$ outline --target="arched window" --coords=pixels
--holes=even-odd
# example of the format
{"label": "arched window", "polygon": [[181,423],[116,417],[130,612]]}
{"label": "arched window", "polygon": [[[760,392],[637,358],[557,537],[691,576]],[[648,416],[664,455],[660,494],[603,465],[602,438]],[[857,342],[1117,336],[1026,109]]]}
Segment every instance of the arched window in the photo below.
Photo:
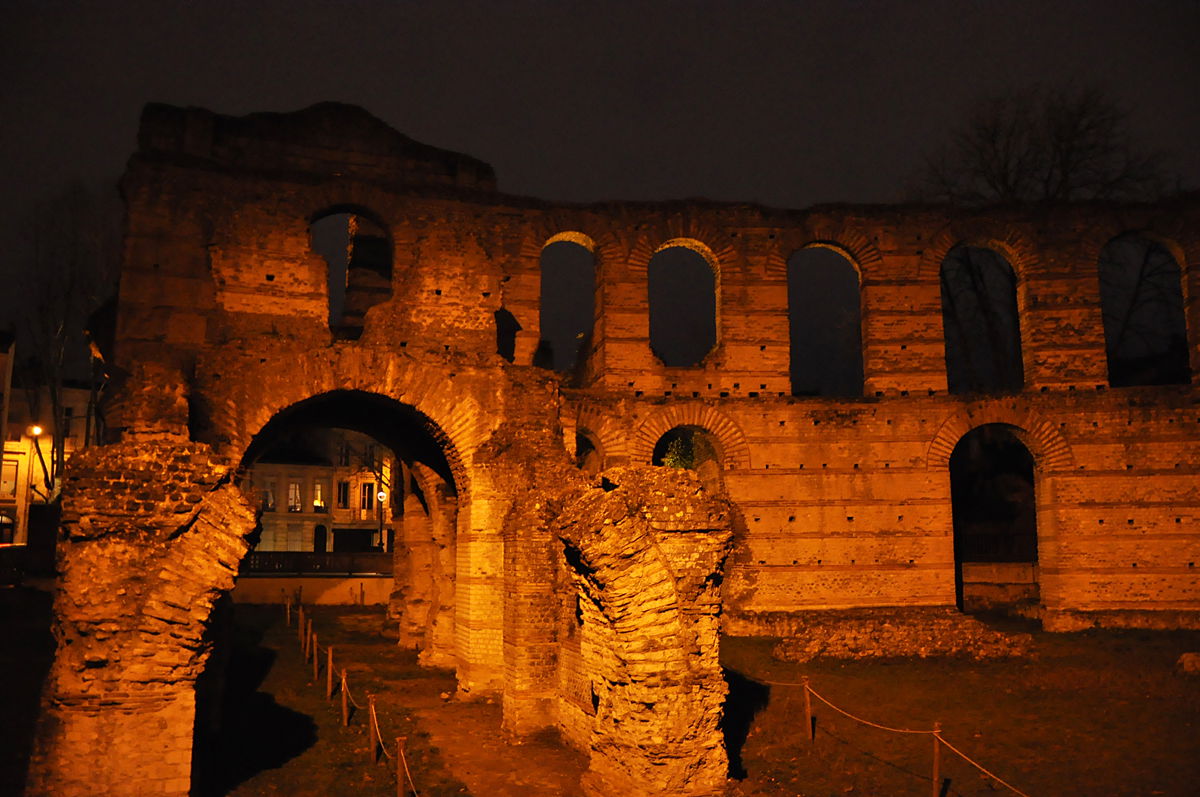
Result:
{"label": "arched window", "polygon": [[1116,237],[1103,248],[1098,265],[1109,382],[1114,387],[1138,385],[1187,384],[1190,378],[1186,323],[1183,305],[1181,271],[1175,259],[1163,245],[1141,235],[1130,233]]}
{"label": "arched window", "polygon": [[994,250],[961,244],[951,249],[941,264],[940,277],[948,388],[951,393],[999,393],[1019,391],[1024,383],[1015,273],[1007,261]]}
{"label": "arched window", "polygon": [[392,293],[392,249],[390,237],[385,227],[373,216],[362,211],[335,209],[316,216],[310,226],[310,238],[313,250],[328,262],[329,324],[336,338],[353,340],[361,336],[366,313],[369,308],[389,299]]}
{"label": "arched window", "polygon": [[1036,598],[1037,585],[1032,568],[1038,561],[1034,460],[1029,451],[1008,426],[1001,424],[986,424],[965,434],[956,446],[949,461],[956,574],[957,599],[961,608],[997,608]]}
{"label": "arched window", "polygon": [[788,304],[790,339],[790,375],[793,395],[858,396],[862,394],[863,372],[859,275],[853,264],[841,253],[829,247],[813,246],[796,252],[788,261]]}
{"label": "arched window", "polygon": [[535,357],[535,365],[569,373],[586,357],[590,347],[594,316],[595,272],[594,245],[590,239],[579,233],[564,233],[551,239],[542,250],[540,261],[541,290],[540,297],[540,323],[541,337]]}
{"label": "arched window", "polygon": [[673,241],[664,245],[650,260],[648,270],[649,330],[650,347],[659,360],[668,367],[691,367],[699,365],[716,344],[716,277],[712,260],[697,248],[703,245]]}

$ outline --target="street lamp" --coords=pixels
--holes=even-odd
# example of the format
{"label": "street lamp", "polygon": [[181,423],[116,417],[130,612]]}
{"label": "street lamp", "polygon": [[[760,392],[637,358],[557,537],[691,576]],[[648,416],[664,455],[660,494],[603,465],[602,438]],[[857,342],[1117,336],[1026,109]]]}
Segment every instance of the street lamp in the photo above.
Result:
{"label": "street lamp", "polygon": [[377,544],[380,551],[384,550],[383,523],[384,525],[383,512],[383,505],[387,495],[382,488],[376,494],[377,501],[378,523],[378,531]]}
{"label": "street lamp", "polygon": [[36,438],[43,434],[44,430],[40,425],[35,424],[29,427],[28,432],[30,435]]}

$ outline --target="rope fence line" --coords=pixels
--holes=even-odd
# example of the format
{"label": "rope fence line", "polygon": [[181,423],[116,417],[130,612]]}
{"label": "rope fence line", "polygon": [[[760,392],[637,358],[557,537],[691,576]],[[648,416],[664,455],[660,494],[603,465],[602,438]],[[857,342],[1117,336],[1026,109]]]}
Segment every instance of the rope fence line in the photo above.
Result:
{"label": "rope fence line", "polygon": [[942,737],[940,722],[935,722],[932,730],[897,728],[883,725],[855,715],[834,704],[811,687],[809,679],[806,675],[801,682],[779,682],[762,679],[756,679],[763,683],[774,686],[791,687],[801,687],[804,691],[805,717],[805,726],[811,742],[815,742],[815,716],[811,707],[810,696],[815,697],[831,709],[858,723],[893,733],[923,735],[932,735],[934,740],[933,748],[932,773],[933,797],[939,797],[942,787],[940,774],[941,768],[941,748],[945,747],[981,772],[1020,797],[1029,797],[1029,795],[1004,780],[981,765]]}
{"label": "rope fence line", "polygon": [[[396,761],[397,797],[405,797],[409,792],[416,797],[420,796],[411,773],[404,750],[407,737],[395,736],[396,750],[394,755],[383,741],[379,718],[376,708],[374,694],[368,693],[366,706],[370,757],[378,764],[380,751],[388,761]],[[332,701],[334,690],[334,645],[320,645],[311,616],[307,616],[302,603],[296,606],[297,633],[301,654],[306,664],[311,658],[313,683],[320,683],[321,651],[326,653],[324,689],[326,701]],[[351,714],[349,709],[350,705],[359,710],[365,710],[353,697],[350,689],[346,667],[341,667],[338,690],[341,698],[342,725],[348,727]],[[285,622],[290,628],[293,614],[290,597],[285,596]]]}

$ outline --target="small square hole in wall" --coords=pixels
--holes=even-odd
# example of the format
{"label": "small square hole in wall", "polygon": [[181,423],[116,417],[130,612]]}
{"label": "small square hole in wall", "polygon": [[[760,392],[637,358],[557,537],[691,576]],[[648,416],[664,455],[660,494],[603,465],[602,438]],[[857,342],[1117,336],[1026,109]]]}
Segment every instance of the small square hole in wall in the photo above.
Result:
{"label": "small square hole in wall", "polygon": [[265,277],[266,281],[271,282],[273,282],[275,278],[275,274],[266,274]]}
{"label": "small square hole in wall", "polygon": [[440,289],[435,289],[435,295],[439,295],[438,296],[442,295],[442,290]]}

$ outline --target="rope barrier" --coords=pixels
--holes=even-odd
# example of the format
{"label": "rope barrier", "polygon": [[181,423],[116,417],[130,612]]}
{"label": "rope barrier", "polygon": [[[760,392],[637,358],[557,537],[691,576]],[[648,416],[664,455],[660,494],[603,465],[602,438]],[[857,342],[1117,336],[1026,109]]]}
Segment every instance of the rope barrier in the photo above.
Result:
{"label": "rope barrier", "polygon": [[349,685],[345,675],[345,671],[343,668],[343,679],[342,684],[349,702],[357,709],[362,710],[364,707],[355,701],[349,688]]}
{"label": "rope barrier", "polygon": [[951,744],[939,735],[939,741],[950,750],[975,767],[980,771],[994,780],[1022,797],[1029,797],[1029,795],[1008,783],[976,762]]}
{"label": "rope barrier", "polygon": [[420,797],[419,793],[413,780],[408,766],[406,757],[404,754],[404,743],[405,737],[397,737],[397,753],[403,766],[404,773],[413,793],[414,797]]}
{"label": "rope barrier", "polygon": [[[388,760],[397,762],[397,788],[403,794],[406,779],[414,796],[419,797],[403,748],[406,737],[396,737],[397,749],[394,756],[383,741],[374,695],[368,693],[368,731],[373,749],[371,755],[376,761],[380,750]],[[319,657],[323,649],[327,655],[326,670],[326,698],[331,700],[334,667],[333,656],[333,645],[321,646],[313,629],[311,617],[305,617],[303,604],[297,604],[299,623],[301,652],[306,660],[312,656],[314,682],[318,680]],[[340,669],[340,690],[343,701],[343,724],[348,724],[347,701],[358,710],[365,708],[352,697],[347,676],[347,668]],[[290,616],[290,601],[286,607]],[[399,775],[402,767],[403,778]]]}
{"label": "rope barrier", "polygon": [[378,746],[389,760],[392,760],[392,754],[388,751],[387,746],[383,744],[381,731],[375,707],[374,700],[369,701],[369,710],[370,720],[374,728]]}
{"label": "rope barrier", "polygon": [[809,692],[831,708],[856,722],[883,730],[897,733],[930,735],[936,732],[932,730],[920,730],[895,728],[878,724],[854,715],[836,706],[810,687],[807,687]]}
{"label": "rope barrier", "polygon": [[936,723],[934,730],[925,730],[889,727],[857,716],[835,705],[811,687],[807,680],[798,683],[792,682],[778,682],[765,679],[758,679],[760,683],[776,686],[802,687],[807,695],[812,695],[830,708],[846,717],[859,723],[885,731],[904,734],[931,735],[935,736],[935,767],[936,765],[936,745],[940,743],[984,774],[1021,797],[1030,797],[1026,793],[1013,786],[972,759],[941,736],[940,723]]}

